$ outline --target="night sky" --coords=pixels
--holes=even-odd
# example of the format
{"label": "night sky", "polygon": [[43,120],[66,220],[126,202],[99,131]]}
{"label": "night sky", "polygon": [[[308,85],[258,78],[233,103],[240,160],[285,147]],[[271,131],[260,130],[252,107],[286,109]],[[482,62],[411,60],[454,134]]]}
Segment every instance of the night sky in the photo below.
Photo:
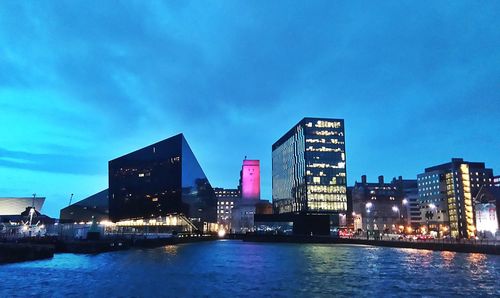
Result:
{"label": "night sky", "polygon": [[371,1],[366,3],[346,1],[169,1],[164,3],[149,1],[47,1],[1,1],[0,7],[0,196],[29,196],[33,193],[48,197],[42,213],[58,217],[59,209],[67,205],[72,192],[76,201],[107,187],[107,161],[182,131],[213,186],[236,188],[243,157],[261,159],[262,198],[271,199],[271,145],[303,117],[345,118],[348,180],[350,185],[364,173],[373,181],[377,176],[414,178],[426,167],[449,161],[453,156],[483,162],[500,174],[500,1]]}

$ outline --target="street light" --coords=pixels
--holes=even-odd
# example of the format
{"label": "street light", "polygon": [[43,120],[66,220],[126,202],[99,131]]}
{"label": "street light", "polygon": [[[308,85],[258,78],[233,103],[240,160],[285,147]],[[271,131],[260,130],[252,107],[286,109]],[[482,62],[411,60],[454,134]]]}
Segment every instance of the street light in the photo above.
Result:
{"label": "street light", "polygon": [[[372,202],[368,202],[365,204],[367,216],[367,241],[369,238],[369,220],[368,215],[370,215],[370,208],[374,207]],[[372,230],[374,230],[374,225],[373,220],[374,220],[372,216]]]}
{"label": "street light", "polygon": [[[392,210],[393,212],[397,212],[397,216],[398,220],[397,219],[396,224],[399,224],[400,214],[400,210],[395,204],[393,207],[392,205]],[[395,227],[395,224],[394,225]]]}
{"label": "street light", "polygon": [[[430,203],[428,206],[428,208],[432,211],[427,211],[425,215],[425,216],[427,220],[427,230],[429,233],[430,235],[430,231],[429,220],[433,218],[434,216],[434,215],[433,211],[436,210],[437,207],[436,206],[434,203]],[[439,223],[438,225],[438,238],[439,236]]]}

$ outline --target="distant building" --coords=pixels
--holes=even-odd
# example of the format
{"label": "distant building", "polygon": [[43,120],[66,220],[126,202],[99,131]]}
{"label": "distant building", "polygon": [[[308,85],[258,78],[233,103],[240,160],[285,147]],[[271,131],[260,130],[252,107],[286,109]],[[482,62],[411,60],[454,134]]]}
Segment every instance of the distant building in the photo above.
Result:
{"label": "distant building", "polygon": [[60,223],[68,222],[66,223],[77,222],[90,222],[94,220],[97,222],[105,221],[109,221],[109,211],[108,188],[78,202],[72,204],[60,210]]}
{"label": "distant building", "polygon": [[238,189],[234,189],[214,188],[215,193],[217,200],[217,222],[219,229],[223,229],[226,231],[231,231],[232,215],[232,210],[240,200],[240,192]]}
{"label": "distant building", "polygon": [[216,188],[214,188],[214,191],[216,198],[234,198],[236,199],[241,197],[240,190],[238,189],[217,188]]}
{"label": "distant building", "polygon": [[183,135],[179,134],[170,138],[148,146],[110,161],[109,166],[109,216],[112,222],[133,220],[165,222],[168,215],[179,214],[183,220],[192,222],[200,230],[204,230],[216,224],[217,218],[216,208],[217,202],[214,191]]}
{"label": "distant building", "polygon": [[33,207],[34,205],[36,211],[41,212],[43,205],[45,201],[45,197],[0,197],[0,216],[5,215],[19,215],[26,210],[27,207]]}
{"label": "distant building", "polygon": [[346,226],[350,229],[356,230],[354,226],[356,215],[353,209],[353,205],[352,194],[353,188],[352,186],[346,188],[347,205],[347,209]]}
{"label": "distant building", "polygon": [[358,230],[361,226],[361,229],[366,231],[393,232],[411,232],[411,202],[414,201],[417,191],[417,180],[412,180],[404,179],[400,176],[398,179],[394,178],[391,182],[385,182],[383,176],[378,176],[378,182],[367,182],[367,177],[363,175],[360,182],[355,182],[352,192],[353,207],[355,218],[355,225]]}
{"label": "distant building", "polygon": [[407,224],[406,231],[407,233],[411,233],[414,231],[418,230],[422,221],[419,202],[418,189],[417,191],[406,194],[403,200],[403,209],[406,210],[406,226]]}
{"label": "distant building", "polygon": [[232,208],[231,219],[231,228],[232,232],[237,233],[245,233],[254,231],[254,222],[255,208],[255,204],[240,204]]}
{"label": "distant building", "polygon": [[453,237],[468,238],[476,235],[476,231],[474,211],[474,200],[482,186],[486,187],[493,186],[493,170],[486,168],[484,163],[478,162],[467,162],[460,158],[453,158],[451,162],[432,167],[426,168],[424,173],[418,175],[419,202],[422,220],[422,224],[426,227],[428,231],[434,231],[440,236],[449,234]]}
{"label": "distant building", "polygon": [[265,200],[261,200],[255,205],[256,211],[255,209],[255,214],[266,214],[268,215],[273,214],[273,206],[269,201]]}
{"label": "distant building", "polygon": [[496,176],[492,178],[494,179],[493,180],[494,186],[499,187],[500,187],[500,176]]}
{"label": "distant building", "polygon": [[240,179],[241,197],[244,202],[251,201],[256,201],[260,200],[260,160],[249,160],[245,159],[243,162],[242,169],[240,173]]}
{"label": "distant building", "polygon": [[416,179],[403,179],[401,175],[397,179],[393,179],[391,183],[395,185],[402,200],[401,203],[401,218],[402,218],[406,233],[411,233],[418,229],[421,222],[421,218],[420,209],[418,201],[418,183]]}
{"label": "distant building", "polygon": [[347,212],[346,173],[344,123],[343,119],[304,118],[272,146],[272,189],[273,203],[278,213],[303,213],[338,214]]}

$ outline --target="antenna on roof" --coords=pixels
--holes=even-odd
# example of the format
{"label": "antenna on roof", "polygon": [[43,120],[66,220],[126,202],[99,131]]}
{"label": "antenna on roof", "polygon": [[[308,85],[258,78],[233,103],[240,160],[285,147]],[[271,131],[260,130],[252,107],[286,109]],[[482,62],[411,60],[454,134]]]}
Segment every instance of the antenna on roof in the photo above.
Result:
{"label": "antenna on roof", "polygon": [[247,158],[247,156],[245,154],[244,160],[248,159]]}
{"label": "antenna on roof", "polygon": [[69,204],[68,206],[70,206],[72,201],[73,196],[73,192],[70,197]]}
{"label": "antenna on roof", "polygon": [[34,209],[35,205],[35,201],[36,193],[31,194],[33,195],[32,206]]}

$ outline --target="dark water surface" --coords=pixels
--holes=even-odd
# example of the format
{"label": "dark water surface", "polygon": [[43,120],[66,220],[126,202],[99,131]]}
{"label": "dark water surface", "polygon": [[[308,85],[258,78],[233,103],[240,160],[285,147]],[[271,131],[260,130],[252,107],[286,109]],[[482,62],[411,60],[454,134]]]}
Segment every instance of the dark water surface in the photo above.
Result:
{"label": "dark water surface", "polygon": [[369,296],[377,297],[400,296],[437,296],[441,297],[466,296],[472,297],[487,296],[500,297],[500,256],[362,246],[307,244],[272,244],[246,243],[238,241],[217,241],[170,246],[154,249],[138,249],[94,255],[57,254],[50,260],[20,263],[0,266],[0,297],[201,297],[241,297],[268,297]]}

